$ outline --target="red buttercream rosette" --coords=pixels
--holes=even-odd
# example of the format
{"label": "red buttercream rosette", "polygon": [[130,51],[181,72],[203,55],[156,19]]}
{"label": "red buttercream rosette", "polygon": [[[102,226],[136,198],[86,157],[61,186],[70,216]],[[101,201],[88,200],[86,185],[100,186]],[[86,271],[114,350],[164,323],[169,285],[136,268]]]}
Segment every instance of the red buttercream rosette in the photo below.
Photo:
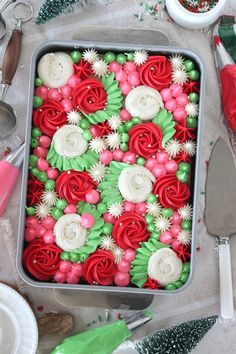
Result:
{"label": "red buttercream rosette", "polygon": [[43,183],[38,180],[32,175],[30,173],[28,181],[27,198],[27,204],[31,206],[32,206],[39,203],[40,202],[40,198],[42,194],[43,190]]}
{"label": "red buttercream rosette", "polygon": [[86,61],[85,63],[82,59],[76,64],[74,64],[75,75],[82,80],[86,79],[93,73],[91,67],[90,63]]}
{"label": "red buttercream rosette", "polygon": [[140,246],[140,242],[144,242],[149,238],[149,234],[146,223],[145,219],[140,215],[134,212],[126,212],[116,220],[113,228],[112,235],[115,241],[118,246],[125,250],[125,249],[129,248],[136,249]]}
{"label": "red buttercream rosette", "polygon": [[25,249],[23,253],[22,260],[25,267],[33,276],[39,280],[44,281],[50,280],[55,274],[59,267],[60,261],[60,254],[62,250],[54,244],[45,244],[43,240],[33,240]]}
{"label": "red buttercream rosette", "polygon": [[164,208],[179,208],[183,206],[188,202],[190,195],[190,191],[189,187],[186,183],[180,182],[177,178],[175,174],[166,174],[166,175],[159,177],[153,188],[153,193],[158,195],[160,203],[161,203]]}
{"label": "red buttercream rosette", "polygon": [[107,99],[107,95],[101,82],[96,79],[86,79],[76,86],[73,91],[73,104],[75,108],[77,108],[83,112],[87,114],[89,114],[105,108]]}
{"label": "red buttercream rosette", "polygon": [[164,56],[150,56],[146,62],[141,66],[140,73],[140,79],[143,85],[146,85],[160,91],[161,90],[167,87],[171,83],[172,69],[170,61]]}
{"label": "red buttercream rosette", "polygon": [[88,174],[84,172],[70,171],[65,171],[60,175],[56,181],[56,190],[60,198],[64,198],[70,204],[76,204],[80,201],[85,201],[85,195],[96,187],[96,183],[93,180]]}
{"label": "red buttercream rosette", "polygon": [[54,135],[58,128],[59,128],[66,124],[67,120],[67,114],[64,110],[63,106],[59,103],[54,101],[47,100],[37,109],[33,112],[34,125],[37,127],[44,133],[51,137]]}
{"label": "red buttercream rosette", "polygon": [[114,256],[109,252],[105,250],[98,249],[92,254],[90,256],[85,262],[83,268],[83,276],[86,281],[90,284],[108,285],[112,283],[115,275],[117,271],[117,268],[114,262]]}
{"label": "red buttercream rosette", "polygon": [[160,128],[156,124],[148,122],[150,123],[139,124],[133,127],[129,132],[130,139],[129,142],[129,150],[135,154],[143,157],[147,159],[153,156],[158,150],[162,149],[162,133]]}

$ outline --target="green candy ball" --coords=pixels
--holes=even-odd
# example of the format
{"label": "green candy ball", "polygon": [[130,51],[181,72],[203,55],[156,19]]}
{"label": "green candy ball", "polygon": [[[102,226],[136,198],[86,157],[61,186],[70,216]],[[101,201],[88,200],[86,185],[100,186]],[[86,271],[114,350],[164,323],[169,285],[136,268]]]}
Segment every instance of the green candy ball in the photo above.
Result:
{"label": "green candy ball", "polygon": [[177,281],[174,283],[177,289],[178,288],[179,288],[183,286],[183,285],[182,281],[178,280],[180,281]]}
{"label": "green candy ball", "polygon": [[163,217],[168,218],[170,218],[173,214],[173,210],[170,208],[163,208],[162,213]]}
{"label": "green candy ball", "polygon": [[195,70],[192,70],[188,72],[188,76],[191,80],[196,81],[198,81],[200,76],[200,75],[198,71],[194,69]]}
{"label": "green candy ball", "polygon": [[80,124],[79,124],[82,129],[88,129],[90,127],[90,123],[87,119],[83,118],[82,120],[81,118]]}
{"label": "green candy ball", "polygon": [[182,273],[189,273],[190,271],[190,264],[191,263],[188,262],[184,263],[182,269]]}
{"label": "green candy ball", "polygon": [[107,207],[105,203],[101,203],[97,204],[97,210],[102,214],[103,214],[107,211]]}
{"label": "green candy ball", "polygon": [[155,203],[157,200],[157,196],[152,194],[150,194],[147,199],[148,202],[151,203]]}
{"label": "green candy ball", "polygon": [[57,206],[55,207],[61,210],[64,210],[67,205],[68,204],[66,200],[62,199],[58,199],[56,202],[55,206]]}
{"label": "green candy ball", "polygon": [[129,131],[133,126],[133,122],[131,121],[129,121],[124,124],[125,126],[126,131]]}
{"label": "green candy ball", "polygon": [[91,130],[85,130],[83,134],[84,139],[88,141],[92,139],[92,135],[90,131]]}
{"label": "green candy ball", "polygon": [[187,173],[191,172],[190,171],[190,167],[191,168],[190,164],[185,162],[181,162],[180,164],[179,162],[178,169]]}
{"label": "green candy ball", "polygon": [[121,138],[122,142],[127,143],[129,140],[129,134],[127,133],[122,133]]}
{"label": "green candy ball", "polygon": [[165,286],[165,290],[167,290],[171,291],[176,290],[176,288],[175,284],[174,284],[170,283],[172,284],[168,284]]}
{"label": "green candy ball", "polygon": [[42,105],[43,101],[42,98],[38,96],[34,96],[33,99],[33,106],[36,110],[38,108]]}
{"label": "green candy ball", "polygon": [[39,144],[37,139],[33,138],[31,138],[31,146],[32,148],[36,148]]}
{"label": "green candy ball", "polygon": [[135,125],[140,123],[141,121],[141,119],[137,117],[133,117],[135,118],[131,118],[133,119],[131,120],[134,125],[135,123]]}
{"label": "green candy ball", "polygon": [[128,151],[128,144],[126,143],[121,143],[120,149],[124,152]]}
{"label": "green candy ball", "polygon": [[148,224],[153,223],[153,217],[152,216],[147,214],[145,218],[145,219],[147,223]]}
{"label": "green candy ball", "polygon": [[70,256],[69,252],[64,251],[60,254],[60,258],[65,261],[69,261],[70,260]]}
{"label": "green candy ball", "polygon": [[147,229],[150,233],[155,232],[156,228],[154,224],[153,223],[149,223],[151,224],[148,224]]}
{"label": "green candy ball", "polygon": [[127,58],[128,61],[133,61],[134,59],[134,54],[132,53],[128,53],[126,54]]}
{"label": "green candy ball", "polygon": [[47,181],[47,177],[46,173],[42,171],[41,173],[40,171],[37,177],[38,180],[44,183]]}
{"label": "green candy ball", "polygon": [[55,187],[55,181],[51,179],[48,179],[44,185],[45,189],[49,190],[53,190]]}
{"label": "green candy ball", "polygon": [[181,276],[180,281],[184,283],[186,283],[187,279],[188,281],[189,275],[188,273],[183,273]]}
{"label": "green candy ball", "polygon": [[160,236],[160,235],[161,234],[156,231],[155,231],[151,233],[150,237],[154,239],[158,240]]}
{"label": "green candy ball", "polygon": [[105,53],[104,57],[104,61],[108,63],[108,64],[114,61],[115,61],[116,57],[116,56],[115,54],[111,52],[106,52],[108,53]]}
{"label": "green candy ball", "polygon": [[184,66],[187,72],[188,72],[194,69],[195,65],[193,61],[188,59],[184,61]]}
{"label": "green candy ball", "polygon": [[52,210],[52,212],[51,212],[53,217],[57,220],[63,215],[63,213],[59,208],[58,210],[55,206]]}
{"label": "green candy ball", "polygon": [[32,216],[35,215],[35,208],[33,207],[26,207],[26,212],[28,216]]}
{"label": "green candy ball", "polygon": [[43,134],[42,133],[39,128],[33,128],[32,131],[32,137],[35,138],[39,137]]}
{"label": "green candy ball", "polygon": [[137,163],[138,164],[142,166],[146,163],[146,160],[144,158],[140,157],[136,159],[138,160],[136,161]]}
{"label": "green candy ball", "polygon": [[70,252],[70,261],[74,263],[75,263],[79,262],[80,258],[79,254],[75,252]]}
{"label": "green candy ball", "polygon": [[190,102],[194,103],[198,103],[199,101],[199,95],[197,93],[193,92],[191,93],[190,93],[188,97],[189,97]]}
{"label": "green candy ball", "polygon": [[35,167],[37,163],[38,159],[38,157],[36,155],[32,154],[29,156],[29,164],[31,167]]}
{"label": "green candy ball", "polygon": [[78,63],[82,57],[82,53],[76,50],[74,52],[73,50],[70,54],[70,56],[72,60],[74,63]]}
{"label": "green candy ball", "polygon": [[43,84],[43,82],[42,81],[39,77],[35,79],[35,86],[38,87],[42,86]]}
{"label": "green candy ball", "polygon": [[113,225],[109,223],[105,223],[103,226],[102,230],[105,235],[107,235],[111,234],[113,227]]}
{"label": "green candy ball", "polygon": [[191,228],[192,223],[191,222],[190,220],[184,220],[181,224],[182,229],[186,230],[190,230]]}
{"label": "green candy ball", "polygon": [[125,55],[123,54],[118,54],[116,58],[116,60],[119,64],[123,65],[126,61],[127,59]]}
{"label": "green candy ball", "polygon": [[198,123],[197,124],[197,119],[193,117],[188,117],[186,120],[186,124],[187,128],[194,128],[194,129],[196,128]]}
{"label": "green candy ball", "polygon": [[188,181],[188,173],[187,173],[183,171],[179,170],[176,172],[176,176],[179,181],[184,183]]}
{"label": "green candy ball", "polygon": [[31,170],[31,174],[36,177],[37,177],[40,171],[35,167],[34,166]]}

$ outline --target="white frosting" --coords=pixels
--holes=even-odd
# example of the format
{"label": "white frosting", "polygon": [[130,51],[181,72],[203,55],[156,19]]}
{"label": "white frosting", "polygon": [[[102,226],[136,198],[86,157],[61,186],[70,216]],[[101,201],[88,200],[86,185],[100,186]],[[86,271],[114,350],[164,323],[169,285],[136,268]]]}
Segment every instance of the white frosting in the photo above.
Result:
{"label": "white frosting", "polygon": [[86,241],[87,233],[86,229],[81,225],[81,217],[77,214],[65,214],[59,218],[54,227],[55,241],[58,246],[65,251],[72,251],[84,245]]}
{"label": "white frosting", "polygon": [[136,165],[132,165],[134,166],[128,167],[123,169],[119,177],[118,182],[118,187],[124,199],[130,202],[139,203],[145,201],[152,190],[152,185],[156,180],[150,171],[146,168],[142,166]]}
{"label": "white frosting", "polygon": [[156,280],[162,285],[166,285],[172,283],[176,281],[180,278],[182,271],[182,261],[179,259],[174,251],[168,248],[163,248],[156,251],[150,258],[148,264],[148,276],[152,279]]}
{"label": "white frosting", "polygon": [[147,86],[138,86],[129,92],[126,98],[125,102],[125,106],[128,112],[134,117],[138,117],[142,120],[149,120],[153,118],[164,106],[160,93],[156,90]]}
{"label": "white frosting", "polygon": [[66,84],[69,78],[74,73],[73,62],[69,55],[63,52],[58,52],[54,53],[49,53],[44,55],[40,60],[38,66],[38,74],[41,79],[46,86],[52,88],[58,88]]}
{"label": "white frosting", "polygon": [[82,133],[83,135],[83,130],[77,126],[73,125],[65,125],[56,131],[55,135],[53,137],[54,147],[59,156],[63,156],[69,158],[73,158],[79,156],[81,156],[87,149],[88,145],[87,141],[83,138]]}

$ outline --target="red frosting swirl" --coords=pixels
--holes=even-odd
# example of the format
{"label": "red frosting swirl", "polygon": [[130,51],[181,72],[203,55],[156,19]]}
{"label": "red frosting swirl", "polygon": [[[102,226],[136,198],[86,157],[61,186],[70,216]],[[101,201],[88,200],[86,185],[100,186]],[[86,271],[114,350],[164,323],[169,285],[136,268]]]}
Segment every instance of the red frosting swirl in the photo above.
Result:
{"label": "red frosting swirl", "polygon": [[160,289],[162,286],[154,279],[150,279],[152,278],[148,277],[146,282],[142,287],[142,288],[149,289]]}
{"label": "red frosting swirl", "polygon": [[66,124],[67,120],[67,114],[64,110],[64,109],[60,103],[53,101],[47,100],[37,109],[33,112],[34,125],[40,129],[41,131],[49,136],[53,136],[57,130],[57,129]]}
{"label": "red frosting swirl", "polygon": [[147,159],[153,156],[158,150],[162,149],[162,133],[160,128],[155,123],[148,123],[140,124],[133,127],[129,132],[130,139],[129,142],[129,150],[137,155],[139,155]]}
{"label": "red frosting swirl", "polygon": [[56,182],[56,188],[57,192],[61,198],[65,198],[68,203],[76,204],[80,201],[85,201],[85,195],[96,187],[96,183],[93,180],[88,174],[84,172],[70,171],[64,171],[58,178]]}
{"label": "red frosting swirl", "polygon": [[114,256],[109,252],[105,250],[98,249],[92,254],[90,256],[85,262],[83,268],[83,276],[86,281],[90,284],[93,284],[108,285],[112,283],[117,270],[116,266],[114,262]]}
{"label": "red frosting swirl", "polygon": [[150,56],[148,60],[147,60],[145,64],[143,64],[140,70],[140,77],[142,84],[154,88],[159,91],[167,87],[171,83],[172,69],[170,61],[164,56]]}
{"label": "red frosting swirl", "polygon": [[109,126],[107,121],[94,125],[91,125],[89,128],[91,133],[93,137],[93,138],[98,137],[104,137],[102,136],[107,135],[112,132],[112,130]]}
{"label": "red frosting swirl", "polygon": [[59,267],[60,261],[60,253],[63,251],[54,244],[45,244],[43,240],[37,239],[29,243],[29,244],[24,250],[22,258],[23,264],[28,271],[36,278],[40,280],[45,281],[50,280],[55,274]]}
{"label": "red frosting swirl", "polygon": [[73,103],[74,107],[79,109],[83,112],[87,114],[89,114],[95,112],[104,108],[107,100],[107,95],[105,91],[101,82],[95,79],[86,79],[76,86],[74,90],[73,91]]}
{"label": "red frosting swirl", "polygon": [[159,196],[159,200],[163,207],[166,208],[179,208],[185,205],[188,200],[190,196],[190,191],[189,186],[185,183],[181,182],[177,179],[175,174],[166,174],[166,175],[159,177],[156,183],[153,188],[153,193],[158,195]]}
{"label": "red frosting swirl", "polygon": [[183,119],[176,123],[174,129],[175,127],[176,133],[175,131],[174,137],[180,141],[182,143],[189,139],[195,140],[196,138],[196,129],[192,128],[188,128],[186,124],[186,120],[184,119]]}
{"label": "red frosting swirl", "polygon": [[80,63],[74,64],[75,74],[78,78],[81,78],[81,80],[87,79],[92,73],[91,66],[89,62],[85,62],[81,60],[78,62]]}
{"label": "red frosting swirl", "polygon": [[121,217],[117,219],[115,223],[113,228],[112,235],[115,240],[117,245],[123,249],[131,248],[134,249],[140,247],[140,242],[146,241],[149,237],[149,232],[147,231],[145,219],[140,215],[134,212],[125,212]]}
{"label": "red frosting swirl", "polygon": [[28,205],[32,206],[39,203],[40,202],[40,198],[42,194],[43,190],[43,183],[38,180],[32,175],[30,173],[28,181],[27,197],[27,201]]}

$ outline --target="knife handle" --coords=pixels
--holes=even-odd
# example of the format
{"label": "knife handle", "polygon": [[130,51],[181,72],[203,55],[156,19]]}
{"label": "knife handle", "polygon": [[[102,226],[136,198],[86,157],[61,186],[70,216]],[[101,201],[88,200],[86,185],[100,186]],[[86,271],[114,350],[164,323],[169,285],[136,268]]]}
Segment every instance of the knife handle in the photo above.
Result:
{"label": "knife handle", "polygon": [[222,322],[230,321],[231,320],[235,320],[234,307],[233,297],[232,278],[231,257],[230,253],[230,249],[229,238],[218,238],[219,260],[220,284],[220,310],[221,318]]}

